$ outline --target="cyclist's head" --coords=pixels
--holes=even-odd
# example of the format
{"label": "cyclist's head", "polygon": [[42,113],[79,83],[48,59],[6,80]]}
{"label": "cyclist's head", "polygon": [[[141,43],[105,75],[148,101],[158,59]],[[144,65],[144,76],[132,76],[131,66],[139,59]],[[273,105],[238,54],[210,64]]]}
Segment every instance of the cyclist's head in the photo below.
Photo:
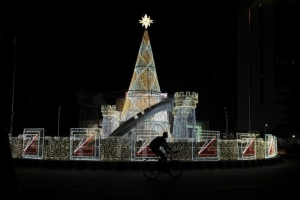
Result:
{"label": "cyclist's head", "polygon": [[163,136],[164,138],[168,138],[168,133],[167,132],[163,132]]}

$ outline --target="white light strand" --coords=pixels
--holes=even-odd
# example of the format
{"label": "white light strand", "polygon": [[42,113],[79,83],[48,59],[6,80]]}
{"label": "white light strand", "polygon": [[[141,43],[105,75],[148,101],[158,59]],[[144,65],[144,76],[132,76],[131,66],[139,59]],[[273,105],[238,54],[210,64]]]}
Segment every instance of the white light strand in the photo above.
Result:
{"label": "white light strand", "polygon": [[175,92],[174,97],[175,107],[173,112],[174,118],[173,136],[176,138],[189,138],[193,137],[192,135],[193,129],[196,129],[196,122],[195,109],[198,102],[198,94],[193,92],[194,93],[186,92],[187,93],[181,92]]}

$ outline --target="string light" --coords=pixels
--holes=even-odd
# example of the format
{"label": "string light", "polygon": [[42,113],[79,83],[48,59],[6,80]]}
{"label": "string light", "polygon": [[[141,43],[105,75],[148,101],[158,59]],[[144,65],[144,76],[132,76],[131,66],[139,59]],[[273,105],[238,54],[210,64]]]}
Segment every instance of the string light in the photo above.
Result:
{"label": "string light", "polygon": [[99,161],[100,159],[99,150],[100,152],[100,130],[97,128],[72,128],[70,132],[70,156],[69,160],[94,160]]}
{"label": "string light", "polygon": [[[126,97],[123,109],[121,115],[121,119],[120,124],[135,116],[137,114],[142,112],[153,105],[158,103],[162,101],[165,95],[161,93],[156,71],[156,69],[153,55],[150,41],[148,32],[149,31],[145,30],[140,47],[137,58],[133,74]],[[140,129],[144,129],[154,131],[158,134],[165,131],[170,133],[170,128],[167,111],[161,111],[148,118],[147,120],[138,123],[136,128]],[[147,15],[145,15],[144,21],[141,21],[146,28],[149,25],[147,21]]]}
{"label": "string light", "polygon": [[274,156],[278,154],[277,149],[277,140],[276,136],[274,136],[270,134],[265,134],[265,158],[275,157]]}
{"label": "string light", "polygon": [[255,134],[247,133],[237,133],[237,142],[238,156],[238,160],[251,160],[256,159],[256,153],[255,148],[256,150],[255,144],[256,146],[255,140],[256,142],[256,136]]}
{"label": "string light", "polygon": [[22,156],[23,158],[36,159],[43,159],[43,155],[44,135],[44,129],[42,128],[25,128],[23,131],[23,138],[22,136],[23,142]]}
{"label": "string light", "polygon": [[[188,138],[192,137],[192,133],[193,129],[196,129],[196,120],[195,109],[198,102],[198,94],[194,92],[190,93],[190,92],[183,93],[185,92],[175,92],[174,97],[175,107],[173,112],[174,120],[173,134],[175,138]],[[188,126],[192,127],[189,129],[185,128]]]}

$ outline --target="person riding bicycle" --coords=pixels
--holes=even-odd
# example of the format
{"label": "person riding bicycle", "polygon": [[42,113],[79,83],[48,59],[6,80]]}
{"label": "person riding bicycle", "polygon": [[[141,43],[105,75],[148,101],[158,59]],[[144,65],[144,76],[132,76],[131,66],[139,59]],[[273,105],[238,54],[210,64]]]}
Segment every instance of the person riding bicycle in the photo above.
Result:
{"label": "person riding bicycle", "polygon": [[160,150],[160,147],[163,147],[166,152],[169,152],[176,153],[176,151],[173,151],[168,145],[166,141],[167,136],[168,138],[168,134],[167,132],[163,132],[162,136],[158,136],[151,141],[149,145],[150,149],[151,147],[152,152],[156,154],[156,155],[160,157],[163,162],[164,166],[164,172],[168,172],[167,167],[167,158],[165,154]]}

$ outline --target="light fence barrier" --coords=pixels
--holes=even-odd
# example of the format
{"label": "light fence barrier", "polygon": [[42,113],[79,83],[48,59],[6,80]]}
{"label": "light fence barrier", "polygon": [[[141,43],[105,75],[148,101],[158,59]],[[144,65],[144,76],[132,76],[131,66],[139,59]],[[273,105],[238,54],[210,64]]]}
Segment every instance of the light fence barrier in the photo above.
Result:
{"label": "light fence barrier", "polygon": [[25,128],[23,131],[23,141],[22,156],[23,158],[34,159],[43,159],[43,154],[44,134],[44,129],[42,128]]}
{"label": "light fence barrier", "polygon": [[99,161],[100,159],[100,151],[99,153],[100,147],[100,135],[98,130],[96,129],[80,128],[73,128],[71,129],[70,140],[70,160],[92,160]]}
{"label": "light fence barrier", "polygon": [[252,160],[256,159],[256,147],[255,149],[256,139],[255,134],[247,133],[238,133],[236,134],[237,138],[237,144],[238,156],[238,160]]}
{"label": "light fence barrier", "polygon": [[[122,137],[114,136],[103,136],[99,130],[93,129],[84,128],[80,129],[71,129],[70,137],[54,137],[44,136],[44,129],[24,129],[23,135],[16,137],[11,137],[10,142],[13,158],[35,159],[54,160],[79,160],[102,161],[147,161],[156,160],[157,158],[148,146],[149,142],[159,134],[140,130],[133,130],[131,134]],[[184,161],[210,161],[233,160],[250,160],[271,158],[277,156],[277,137],[267,134],[265,138],[256,138],[254,135],[246,133],[237,133],[237,139],[227,139],[229,140],[220,139],[220,133],[217,131],[201,131],[201,134],[197,134],[197,138],[193,137],[189,138],[178,138],[168,137],[167,141],[172,149],[181,151],[175,158]]]}

